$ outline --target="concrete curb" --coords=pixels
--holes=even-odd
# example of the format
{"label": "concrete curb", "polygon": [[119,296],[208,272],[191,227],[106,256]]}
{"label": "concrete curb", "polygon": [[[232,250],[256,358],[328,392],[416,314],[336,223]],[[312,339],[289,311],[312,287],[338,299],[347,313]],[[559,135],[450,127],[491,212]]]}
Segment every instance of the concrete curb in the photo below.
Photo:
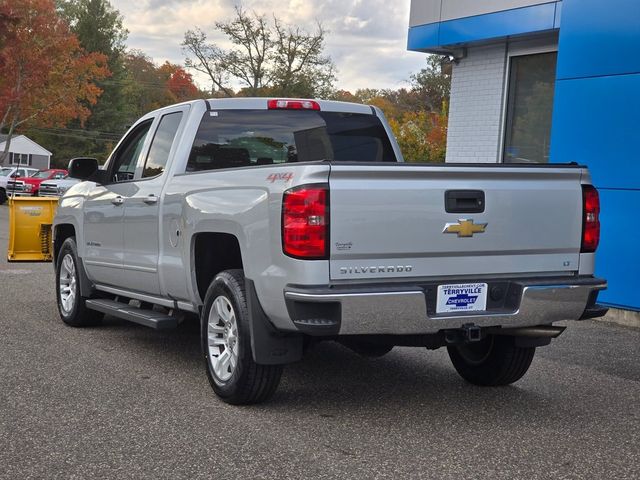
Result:
{"label": "concrete curb", "polygon": [[623,310],[611,308],[605,316],[596,319],[603,322],[612,323],[628,327],[636,328],[640,328],[640,312],[631,311],[627,310]]}

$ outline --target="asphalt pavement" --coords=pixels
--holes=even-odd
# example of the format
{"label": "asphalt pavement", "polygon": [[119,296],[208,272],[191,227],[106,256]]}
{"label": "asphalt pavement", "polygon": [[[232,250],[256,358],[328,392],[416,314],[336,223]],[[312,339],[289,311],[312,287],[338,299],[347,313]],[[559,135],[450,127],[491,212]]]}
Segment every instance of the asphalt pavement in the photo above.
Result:
{"label": "asphalt pavement", "polygon": [[482,388],[466,384],[457,376],[444,350],[397,348],[381,359],[365,359],[334,343],[317,345],[302,362],[286,367],[280,388],[270,403],[248,407],[233,407],[220,402],[209,388],[201,358],[197,324],[188,321],[173,331],[156,331],[111,318],[100,327],[84,329],[67,328],[59,319],[55,305],[52,265],[6,263],[7,206],[0,206],[0,460],[0,479],[166,478],[171,479],[307,478],[556,479],[640,479],[640,330],[595,321],[569,322],[567,331],[549,346],[539,349],[529,373],[512,387]]}

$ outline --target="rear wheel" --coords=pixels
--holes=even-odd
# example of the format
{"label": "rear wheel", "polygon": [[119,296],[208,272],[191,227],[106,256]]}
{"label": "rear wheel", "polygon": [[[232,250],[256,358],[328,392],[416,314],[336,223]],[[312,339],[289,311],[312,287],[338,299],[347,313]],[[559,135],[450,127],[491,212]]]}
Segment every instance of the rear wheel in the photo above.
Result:
{"label": "rear wheel", "polygon": [[255,363],[252,353],[249,320],[245,291],[243,270],[227,270],[217,275],[210,285],[206,295],[201,320],[202,336],[202,346],[204,353],[207,375],[214,391],[224,402],[237,405],[261,403],[269,399],[274,393],[279,383],[282,371],[282,365],[262,365]]}
{"label": "rear wheel", "polygon": [[484,386],[498,386],[511,384],[522,378],[529,368],[535,353],[535,347],[517,347],[513,337],[490,335],[480,341],[461,345],[448,347],[448,352],[454,367],[460,376],[472,384]]}
{"label": "rear wheel", "polygon": [[7,199],[6,190],[2,188],[0,188],[0,205],[4,204],[5,203]]}
{"label": "rear wheel", "polygon": [[57,257],[56,268],[56,293],[58,309],[62,320],[68,325],[76,327],[82,327],[95,325],[99,324],[103,316],[102,313],[88,309],[85,304],[85,298],[81,296],[81,277],[79,274],[79,264],[75,239],[73,236],[65,240]]}

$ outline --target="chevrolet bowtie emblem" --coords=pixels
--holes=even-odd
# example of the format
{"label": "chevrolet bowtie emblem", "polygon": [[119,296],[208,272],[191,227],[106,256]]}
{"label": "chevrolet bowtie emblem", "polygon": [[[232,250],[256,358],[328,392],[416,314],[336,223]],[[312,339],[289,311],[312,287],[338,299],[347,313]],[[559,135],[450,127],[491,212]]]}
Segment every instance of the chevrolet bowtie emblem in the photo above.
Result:
{"label": "chevrolet bowtie emblem", "polygon": [[481,233],[485,232],[486,227],[488,223],[478,224],[474,224],[473,219],[459,219],[458,223],[447,223],[444,228],[443,233],[457,233],[458,237],[472,237],[476,233]]}

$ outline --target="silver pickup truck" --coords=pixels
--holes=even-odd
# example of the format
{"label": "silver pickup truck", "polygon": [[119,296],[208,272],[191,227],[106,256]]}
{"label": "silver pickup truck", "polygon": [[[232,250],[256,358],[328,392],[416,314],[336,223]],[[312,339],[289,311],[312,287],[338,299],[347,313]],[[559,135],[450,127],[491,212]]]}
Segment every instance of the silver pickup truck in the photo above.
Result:
{"label": "silver pickup truck", "polygon": [[598,291],[606,288],[606,281],[594,277],[594,254],[599,238],[599,201],[587,169],[578,165],[440,165],[406,164],[381,111],[374,107],[331,101],[253,98],[198,100],[150,112],[131,127],[101,169],[95,159],[81,158],[70,161],[69,175],[85,180],[70,188],[61,199],[54,224],[57,305],[63,321],[72,326],[94,325],[103,313],[159,329],[174,327],[189,314],[199,315],[205,368],[214,391],[229,404],[264,402],[276,391],[284,365],[301,359],[305,348],[317,340],[335,340],[366,356],[381,356],[396,346],[447,348],[454,367],[465,380],[478,385],[507,385],[520,379],[529,367],[537,347],[546,345],[564,330],[553,322],[599,317],[607,310],[596,303]]}

